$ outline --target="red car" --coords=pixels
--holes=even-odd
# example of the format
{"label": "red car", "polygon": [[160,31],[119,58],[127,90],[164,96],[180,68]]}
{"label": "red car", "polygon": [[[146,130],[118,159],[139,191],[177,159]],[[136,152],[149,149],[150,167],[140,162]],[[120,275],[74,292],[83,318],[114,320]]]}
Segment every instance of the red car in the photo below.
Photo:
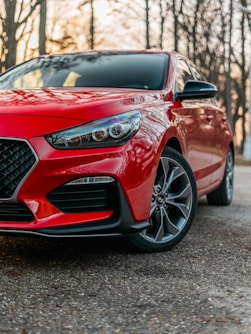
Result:
{"label": "red car", "polygon": [[231,202],[233,191],[234,152],[232,133],[225,113],[217,105],[215,97],[217,90],[215,86],[207,82],[193,64],[178,54],[153,51],[105,51],[76,53],[38,57],[8,70],[0,76],[0,234],[26,234],[53,237],[125,236],[140,251],[162,251],[170,248],[179,242],[187,232],[194,218],[198,197],[206,195],[210,204],[227,205]]}

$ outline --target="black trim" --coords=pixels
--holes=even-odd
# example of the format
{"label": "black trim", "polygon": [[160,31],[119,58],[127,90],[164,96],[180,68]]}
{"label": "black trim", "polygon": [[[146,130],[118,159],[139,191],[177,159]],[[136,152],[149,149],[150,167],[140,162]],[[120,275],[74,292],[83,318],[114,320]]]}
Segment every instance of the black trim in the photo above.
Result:
{"label": "black trim", "polygon": [[22,230],[0,229],[0,234],[5,234],[9,235],[13,234],[24,235],[35,235],[40,236],[61,238],[76,237],[96,237],[105,236],[110,237],[121,236],[139,232],[145,229],[149,226],[149,220],[137,222],[133,219],[130,209],[123,191],[120,185],[118,183],[119,212],[119,216],[114,217],[114,216],[110,219],[91,223],[70,225],[71,226],[66,226],[49,228],[37,230]]}
{"label": "black trim", "polygon": [[34,218],[33,214],[32,213],[26,205],[22,203],[9,203],[3,202],[5,203],[0,203],[0,221],[4,221],[12,223],[20,223],[29,222],[29,223],[33,222]]}
{"label": "black trim", "polygon": [[62,212],[67,213],[77,213],[92,212],[113,211],[114,213],[118,210],[119,204],[118,206],[117,182],[113,181],[108,183],[90,184],[82,184],[76,185],[64,184],[50,192],[46,197],[49,202]]}

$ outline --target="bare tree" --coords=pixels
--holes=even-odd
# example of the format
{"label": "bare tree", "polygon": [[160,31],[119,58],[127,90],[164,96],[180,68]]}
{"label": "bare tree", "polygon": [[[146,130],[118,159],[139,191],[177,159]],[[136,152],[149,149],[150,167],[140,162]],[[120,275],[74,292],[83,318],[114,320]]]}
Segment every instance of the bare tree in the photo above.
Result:
{"label": "bare tree", "polygon": [[185,1],[181,0],[180,3],[176,1],[178,0],[174,0],[172,1],[173,17],[173,29],[174,33],[173,37],[174,43],[174,50],[178,51],[179,49],[179,39],[180,41],[179,34],[179,27],[180,29],[179,22],[179,16],[183,14],[183,6],[184,2]]}
{"label": "bare tree", "polygon": [[228,23],[229,29],[229,36],[227,45],[228,45],[227,63],[226,78],[226,109],[229,121],[232,128],[233,129],[234,127],[232,113],[232,95],[231,90],[232,90],[231,65],[232,44],[232,40],[233,26],[232,24],[233,20],[233,0],[230,0],[229,3],[229,25]]}
{"label": "bare tree", "polygon": [[42,54],[46,54],[46,26],[47,8],[47,0],[43,0],[40,5],[40,13],[39,32],[39,54],[42,55]]}
{"label": "bare tree", "polygon": [[150,49],[151,45],[150,47],[150,34],[149,29],[150,31],[149,13],[150,10],[149,5],[149,0],[145,0],[145,19],[146,35],[146,49]]}
{"label": "bare tree", "polygon": [[93,49],[94,49],[95,35],[94,36],[95,32],[94,17],[94,0],[90,0],[91,13],[90,22],[90,48]]}
{"label": "bare tree", "polygon": [[41,4],[43,0],[31,0],[27,2],[15,0],[4,0],[4,5],[0,9],[0,18],[2,34],[2,39],[1,37],[2,45],[1,62],[3,67],[6,69],[16,64],[17,48],[18,42],[22,37],[29,19],[37,7]]}
{"label": "bare tree", "polygon": [[90,8],[89,29],[89,35],[88,39],[89,49],[94,49],[95,45],[95,19],[94,0],[84,0],[86,1],[82,1],[78,7],[80,10],[84,7],[88,5]]}

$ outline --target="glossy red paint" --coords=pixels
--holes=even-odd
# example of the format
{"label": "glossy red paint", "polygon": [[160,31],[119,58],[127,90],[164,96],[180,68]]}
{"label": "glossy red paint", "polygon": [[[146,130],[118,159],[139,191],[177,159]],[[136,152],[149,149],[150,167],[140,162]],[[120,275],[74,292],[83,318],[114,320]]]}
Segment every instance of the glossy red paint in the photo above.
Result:
{"label": "glossy red paint", "polygon": [[[96,212],[91,209],[87,212],[64,213],[48,200],[47,195],[55,189],[75,179],[92,176],[111,176],[120,186],[119,192],[128,206],[134,224],[147,223],[149,218],[153,185],[161,155],[165,147],[169,145],[180,151],[192,168],[197,184],[198,196],[203,195],[216,188],[222,181],[228,148],[232,145],[232,134],[227,121],[225,113],[214,104],[197,100],[179,102],[174,99],[177,54],[170,54],[169,68],[164,89],[155,91],[145,91],[141,89],[117,88],[85,88],[25,89],[5,90],[0,91],[0,138],[25,140],[36,156],[37,162],[20,185],[16,194],[11,200],[25,205],[34,216],[31,222],[0,221],[0,230],[33,231],[62,227],[90,225],[110,220],[114,214],[113,209]],[[122,146],[63,150],[53,148],[44,137],[49,134],[93,121],[121,114],[138,109],[142,116],[142,123],[135,136]],[[92,235],[99,234],[101,229],[92,229]],[[120,230],[112,229],[110,234],[121,234]],[[6,199],[0,199],[0,203],[6,203]]]}

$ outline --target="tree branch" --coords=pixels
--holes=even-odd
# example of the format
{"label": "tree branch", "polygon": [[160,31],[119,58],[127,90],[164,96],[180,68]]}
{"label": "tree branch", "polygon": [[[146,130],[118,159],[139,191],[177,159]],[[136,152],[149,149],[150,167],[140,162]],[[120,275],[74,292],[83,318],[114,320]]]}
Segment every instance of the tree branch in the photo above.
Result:
{"label": "tree branch", "polygon": [[36,0],[35,4],[33,5],[31,5],[30,9],[26,16],[19,22],[17,22],[18,27],[25,23],[28,19],[30,16],[34,11],[37,7],[37,6],[41,4],[44,0]]}

